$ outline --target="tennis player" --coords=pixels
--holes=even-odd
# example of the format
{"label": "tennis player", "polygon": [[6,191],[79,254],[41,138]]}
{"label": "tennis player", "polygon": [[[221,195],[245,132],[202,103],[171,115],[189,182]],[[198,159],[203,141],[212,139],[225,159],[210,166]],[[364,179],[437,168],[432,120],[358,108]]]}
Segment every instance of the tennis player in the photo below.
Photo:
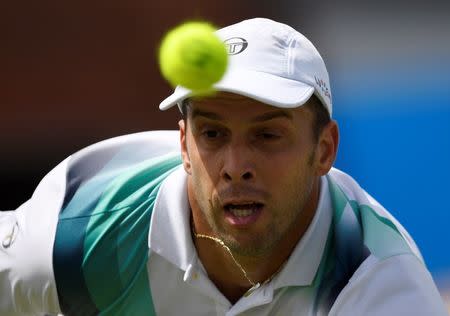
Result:
{"label": "tennis player", "polygon": [[447,315],[445,307],[417,246],[404,228],[348,175],[332,167],[337,153],[339,135],[337,124],[332,118],[332,97],[327,70],[321,56],[309,40],[289,26],[258,17],[219,30],[218,34],[227,45],[230,56],[230,66],[225,76],[216,86],[218,94],[201,98],[191,96],[190,91],[180,87],[159,105],[163,111],[177,104],[182,114],[178,131],[153,131],[110,139],[84,149],[63,161],[42,180],[31,198],[16,210],[0,213],[0,314],[9,316],[53,314],[76,315],[352,315]]}

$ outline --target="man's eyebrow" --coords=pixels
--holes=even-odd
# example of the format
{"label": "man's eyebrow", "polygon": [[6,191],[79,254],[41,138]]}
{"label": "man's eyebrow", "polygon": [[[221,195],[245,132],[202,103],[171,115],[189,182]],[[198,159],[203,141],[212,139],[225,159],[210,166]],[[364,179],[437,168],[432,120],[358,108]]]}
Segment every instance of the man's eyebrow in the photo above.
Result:
{"label": "man's eyebrow", "polygon": [[267,121],[278,118],[285,118],[291,121],[293,121],[293,116],[290,112],[282,110],[277,110],[273,111],[267,112],[261,115],[259,115],[255,117],[250,121],[255,122],[262,122]]}
{"label": "man's eyebrow", "polygon": [[[293,116],[290,112],[282,110],[276,110],[274,111],[266,112],[251,119],[251,123],[256,123],[263,122],[278,118],[285,118],[293,122]],[[201,117],[213,120],[217,120],[219,121],[224,119],[220,114],[213,112],[206,111],[199,109],[192,109],[191,118],[194,119],[197,117]]]}
{"label": "man's eyebrow", "polygon": [[223,118],[218,114],[214,112],[210,112],[198,109],[192,109],[191,116],[192,119],[194,119],[197,117],[202,117],[213,120],[222,120]]}

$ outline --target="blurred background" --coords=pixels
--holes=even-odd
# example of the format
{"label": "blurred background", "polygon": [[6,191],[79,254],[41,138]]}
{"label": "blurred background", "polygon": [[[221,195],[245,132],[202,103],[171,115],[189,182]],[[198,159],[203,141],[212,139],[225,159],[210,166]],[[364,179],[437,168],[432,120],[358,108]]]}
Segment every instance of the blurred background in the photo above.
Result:
{"label": "blurred background", "polygon": [[167,29],[189,19],[206,19],[221,27],[251,17],[264,16],[289,24],[310,38],[324,57],[330,74],[334,103],[334,117],[340,123],[341,143],[336,166],[353,176],[370,193],[399,219],[415,239],[444,297],[450,300],[450,237],[447,226],[450,222],[449,184],[450,176],[450,2],[446,1],[319,1],[285,0],[173,1],[126,0],[104,1],[19,1],[2,1],[0,8],[0,210],[13,209],[29,198],[41,178],[61,160],[85,146],[107,138],[140,131],[160,129],[176,129],[179,116],[176,109],[163,113],[157,109],[159,102],[171,92],[171,88],[160,76],[156,60],[158,44]]}

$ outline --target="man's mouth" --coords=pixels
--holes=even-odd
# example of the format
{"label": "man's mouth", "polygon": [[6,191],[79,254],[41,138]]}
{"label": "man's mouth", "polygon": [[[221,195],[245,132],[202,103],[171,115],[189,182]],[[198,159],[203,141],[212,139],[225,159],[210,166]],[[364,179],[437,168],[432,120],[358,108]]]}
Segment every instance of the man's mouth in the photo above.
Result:
{"label": "man's mouth", "polygon": [[244,217],[249,216],[254,213],[258,211],[262,208],[263,204],[261,203],[249,202],[251,203],[244,203],[234,204],[232,203],[225,205],[225,209],[227,212],[231,212],[234,216],[239,217]]}
{"label": "man's mouth", "polygon": [[256,202],[242,202],[244,203],[238,202],[240,203],[229,203],[224,206],[225,212],[225,217],[230,224],[240,226],[246,226],[255,223],[259,217],[263,210],[264,204]]}

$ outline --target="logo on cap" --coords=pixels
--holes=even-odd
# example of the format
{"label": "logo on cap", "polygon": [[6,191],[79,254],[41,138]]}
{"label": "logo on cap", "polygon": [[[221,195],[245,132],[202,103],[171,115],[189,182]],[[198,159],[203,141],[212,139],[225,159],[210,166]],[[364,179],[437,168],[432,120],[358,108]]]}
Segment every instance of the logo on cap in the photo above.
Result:
{"label": "logo on cap", "polygon": [[248,42],[243,38],[238,37],[234,37],[228,39],[224,41],[225,46],[226,44],[227,50],[229,55],[234,55],[238,54],[242,52],[247,48],[248,44]]}
{"label": "logo on cap", "polygon": [[325,95],[331,102],[331,96],[330,91],[325,81],[321,79],[316,76],[314,76],[315,80],[316,83],[321,90],[323,95]]}

